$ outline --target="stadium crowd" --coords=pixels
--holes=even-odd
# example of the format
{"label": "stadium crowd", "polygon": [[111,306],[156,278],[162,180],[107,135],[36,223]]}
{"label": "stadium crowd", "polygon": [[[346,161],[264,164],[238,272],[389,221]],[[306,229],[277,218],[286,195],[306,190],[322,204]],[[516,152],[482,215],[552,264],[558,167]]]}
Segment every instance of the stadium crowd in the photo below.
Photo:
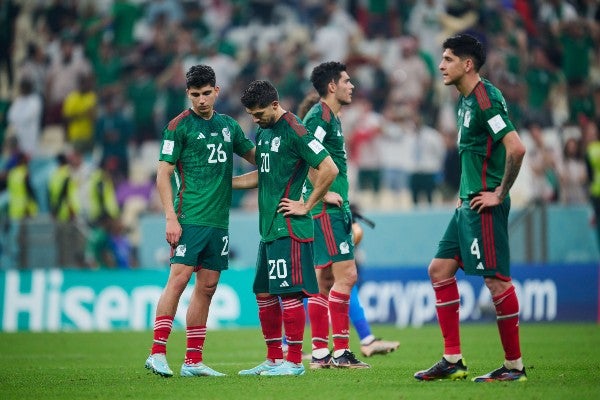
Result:
{"label": "stadium crowd", "polygon": [[[136,265],[135,249],[140,237],[137,221],[141,213],[161,210],[154,189],[158,145],[164,125],[186,107],[184,72],[197,63],[208,64],[218,72],[220,91],[215,110],[234,116],[251,138],[255,127],[239,101],[242,89],[255,79],[268,79],[277,87],[284,108],[295,111],[311,89],[308,75],[314,66],[329,59],[347,63],[355,87],[354,100],[341,114],[347,145],[352,199],[364,208],[407,209],[455,202],[459,175],[454,106],[456,92],[444,87],[438,75],[442,39],[457,32],[468,32],[479,38],[488,48],[488,60],[482,72],[504,92],[511,118],[527,144],[528,152],[522,173],[512,192],[515,205],[531,202],[585,204],[600,196],[600,188],[590,190],[594,177],[585,159],[591,144],[599,141],[600,107],[600,0],[422,0],[229,0],[0,0],[0,238],[0,267],[5,268],[30,266],[23,244],[41,230],[26,227],[47,217],[56,240],[57,266],[89,268],[130,268]],[[256,192],[235,192],[234,207],[256,210]]]}

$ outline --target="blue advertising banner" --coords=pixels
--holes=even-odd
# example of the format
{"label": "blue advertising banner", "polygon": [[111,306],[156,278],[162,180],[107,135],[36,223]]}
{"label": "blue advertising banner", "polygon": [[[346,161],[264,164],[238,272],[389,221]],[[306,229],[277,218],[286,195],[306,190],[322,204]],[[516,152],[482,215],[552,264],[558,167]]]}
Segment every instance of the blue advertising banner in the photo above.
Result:
{"label": "blue advertising banner", "polygon": [[[522,321],[593,321],[600,322],[599,309],[599,265],[591,265],[515,266],[510,269],[520,304],[520,317]],[[420,268],[365,268],[359,273],[361,282],[359,295],[368,320],[372,322],[391,323],[399,327],[410,326],[419,326],[436,320],[434,295],[425,267]],[[461,320],[474,322],[495,319],[495,313],[488,290],[485,286],[481,277],[467,276],[459,270],[457,276],[461,298],[460,316]]]}
{"label": "blue advertising banner", "polygon": [[[112,271],[108,270],[86,271],[51,269],[0,271],[0,331],[70,331],[148,330],[153,326],[155,307],[168,276],[168,269],[152,270]],[[513,277],[520,303],[521,321],[599,321],[599,267],[595,265],[556,265],[552,266],[522,266],[513,268]],[[435,321],[435,299],[425,268],[370,268],[361,269],[359,294],[368,319],[372,322],[393,324],[399,327],[418,326]],[[224,272],[212,302],[207,326],[214,329],[259,326],[255,298],[251,288],[254,275],[254,268],[236,268]],[[460,320],[474,322],[494,320],[495,314],[488,291],[480,277],[468,277],[459,272],[458,279],[461,296]],[[184,293],[174,323],[175,328],[185,327],[185,315],[192,289],[191,283]]]}

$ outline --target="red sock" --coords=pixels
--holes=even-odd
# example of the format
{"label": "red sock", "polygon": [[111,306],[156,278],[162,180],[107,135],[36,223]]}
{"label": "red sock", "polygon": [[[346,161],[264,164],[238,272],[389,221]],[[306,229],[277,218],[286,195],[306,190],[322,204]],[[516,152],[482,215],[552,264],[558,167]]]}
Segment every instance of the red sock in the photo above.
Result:
{"label": "red sock", "polygon": [[497,324],[502,344],[505,354],[505,359],[510,361],[515,360],[521,357],[519,334],[519,305],[514,286],[512,286],[501,294],[492,299],[496,309],[497,320]]}
{"label": "red sock", "polygon": [[328,302],[329,304],[329,311],[331,319],[333,343],[334,350],[340,350],[349,349],[349,303],[350,295],[330,290]]}
{"label": "red sock", "polygon": [[187,344],[185,360],[185,364],[194,364],[202,362],[202,355],[203,347],[206,335],[206,326],[188,326],[186,329]]}
{"label": "red sock", "polygon": [[165,315],[163,316],[156,316],[154,324],[154,329],[153,344],[151,350],[151,354],[155,354],[160,353],[166,354],[166,347],[169,335],[171,333],[174,316]]}
{"label": "red sock", "polygon": [[328,348],[329,342],[329,311],[328,300],[326,296],[322,294],[318,294],[309,298],[308,300],[307,309],[311,327],[312,347],[313,350],[324,348]]}
{"label": "red sock", "polygon": [[257,297],[257,301],[259,312],[259,318],[263,334],[267,348],[267,359],[273,360],[278,359],[283,359],[282,342],[282,312],[278,296],[269,296],[267,297]]}
{"label": "red sock", "polygon": [[288,348],[287,360],[294,363],[302,363],[302,347],[304,335],[305,323],[306,315],[302,299],[293,297],[282,298],[283,312],[283,320]]}
{"label": "red sock", "polygon": [[445,280],[432,283],[436,299],[436,309],[438,321],[441,329],[444,341],[444,354],[460,354],[461,350],[459,328],[459,312],[460,298],[456,278],[454,277]]}

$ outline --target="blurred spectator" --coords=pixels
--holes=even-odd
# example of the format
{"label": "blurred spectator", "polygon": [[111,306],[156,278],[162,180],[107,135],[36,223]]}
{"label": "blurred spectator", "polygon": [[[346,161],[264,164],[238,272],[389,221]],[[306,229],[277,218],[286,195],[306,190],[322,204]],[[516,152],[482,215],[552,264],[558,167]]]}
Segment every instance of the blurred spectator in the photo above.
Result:
{"label": "blurred spectator", "polygon": [[1,73],[5,69],[8,86],[6,93],[10,93],[14,79],[13,64],[13,48],[15,36],[15,24],[20,11],[20,8],[14,0],[2,0],[0,3],[0,85],[2,84]]}
{"label": "blurred spectator", "polygon": [[63,112],[63,103],[68,95],[78,89],[78,76],[85,75],[89,76],[91,72],[91,65],[83,55],[81,51],[75,52],[76,45],[74,35],[70,32],[64,32],[60,41],[60,53],[56,59],[51,60],[51,64],[46,78],[45,105],[45,125],[56,124],[64,125]]}
{"label": "blurred spectator", "polygon": [[89,208],[87,214],[87,219],[90,224],[94,226],[105,217],[112,219],[118,219],[120,215],[120,208],[117,200],[114,182],[112,176],[116,169],[117,165],[116,160],[112,158],[107,158],[90,174],[88,187],[89,189]]}
{"label": "blurred spectator", "polygon": [[10,106],[7,117],[8,121],[8,129],[10,133],[15,135],[19,142],[20,147],[29,157],[33,156],[37,153],[38,141],[40,136],[41,130],[43,106],[41,97],[34,89],[32,81],[28,78],[23,78],[19,83],[19,93]]}
{"label": "blurred spectator", "polygon": [[142,7],[129,0],[114,0],[111,10],[110,18],[114,44],[118,52],[124,53],[132,48],[135,43],[134,30],[136,23],[142,16]]}
{"label": "blurred spectator", "polygon": [[117,183],[127,179],[129,175],[129,153],[130,143],[133,137],[133,123],[123,110],[123,105],[121,99],[116,96],[111,96],[106,99],[103,112],[101,112],[96,122],[95,135],[95,144],[101,151],[101,164],[109,160],[115,164],[115,179]]}
{"label": "blurred spectator", "polygon": [[31,81],[33,85],[33,89],[39,96],[45,96],[46,78],[49,66],[49,60],[45,53],[43,48],[38,44],[29,41],[26,46],[26,53],[24,58],[20,64],[17,73],[19,77],[18,81],[22,81],[23,79],[27,79]]}
{"label": "blurred spectator", "polygon": [[131,250],[130,244],[123,232],[122,226],[119,220],[105,216],[98,221],[98,224],[91,229],[86,245],[86,262],[89,267],[93,269],[105,268],[116,269],[128,269],[132,267]]}
{"label": "blurred spectator", "polygon": [[390,105],[385,109],[384,114],[385,121],[382,126],[382,134],[378,141],[382,167],[381,174],[382,188],[392,195],[397,204],[398,198],[404,191],[408,191],[408,170],[409,154],[411,150],[407,144],[408,130],[415,128],[411,121],[409,107],[398,107]]}
{"label": "blurred spectator", "polygon": [[526,119],[539,121],[544,128],[550,126],[554,123],[553,116],[553,106],[556,101],[552,94],[560,94],[556,91],[562,91],[564,96],[564,91],[562,75],[556,65],[553,64],[549,58],[546,49],[538,44],[534,44],[531,50],[531,61],[528,66],[525,73],[525,80],[527,88],[526,113]]}
{"label": "blurred spectator", "polygon": [[417,1],[411,11],[407,28],[409,33],[418,38],[421,50],[435,59],[439,58],[442,52],[441,44],[439,40],[440,34],[442,30],[441,20],[442,16],[445,12],[445,0],[426,0],[422,1]]}
{"label": "blurred spectator", "polygon": [[563,159],[560,170],[560,199],[562,204],[570,205],[575,204],[586,204],[588,200],[586,191],[588,180],[587,172],[581,144],[580,140],[575,137],[570,137],[565,142],[563,149]]}
{"label": "blurred spectator", "polygon": [[135,66],[133,76],[127,87],[127,98],[131,103],[133,110],[134,134],[133,138],[138,146],[144,141],[153,140],[158,140],[158,132],[155,125],[155,116],[154,111],[158,93],[155,81],[152,76],[142,63]]}
{"label": "blurred spectator", "polygon": [[8,120],[7,116],[8,112],[11,102],[10,100],[2,97],[0,97],[0,156],[4,151],[4,146],[6,137],[6,133],[8,125]]}
{"label": "blurred spectator", "polygon": [[123,75],[123,65],[122,58],[118,54],[112,42],[106,40],[101,43],[91,59],[94,69],[94,74],[96,78],[97,91],[100,99],[116,95],[121,89],[123,85],[122,81]]}
{"label": "blurred spectator", "polygon": [[530,166],[532,179],[530,185],[533,201],[539,203],[548,203],[557,202],[560,197],[560,185],[559,174],[560,156],[554,148],[546,143],[544,137],[544,133],[539,123],[532,121],[527,126],[532,142],[533,146],[527,149],[528,165]]}
{"label": "blurred spectator", "polygon": [[8,209],[9,225],[6,234],[6,240],[3,244],[3,268],[17,267],[24,268],[27,264],[26,255],[27,243],[23,243],[24,223],[27,218],[35,217],[38,213],[38,204],[32,186],[29,169],[29,161],[28,156],[19,150],[16,155],[15,164],[7,173]]}
{"label": "blurred spectator", "polygon": [[411,115],[412,129],[407,131],[406,146],[410,149],[408,166],[409,176],[409,185],[412,195],[413,204],[416,205],[421,202],[421,195],[425,196],[426,201],[430,206],[433,202],[433,194],[438,185],[438,181],[442,171],[446,148],[443,137],[440,132],[429,126],[423,124],[422,119],[418,113],[414,109]]}
{"label": "blurred spectator", "polygon": [[50,209],[56,225],[56,245],[58,257],[58,265],[62,267],[81,267],[85,266],[84,255],[85,237],[82,216],[79,182],[73,170],[80,169],[82,160],[80,155],[75,151],[68,155],[63,154],[57,155],[57,166],[50,176],[48,188]]}
{"label": "blurred spectator", "polygon": [[358,189],[372,191],[375,195],[379,193],[381,186],[381,161],[378,142],[382,127],[382,116],[374,111],[373,112],[371,102],[364,98],[357,98],[350,106],[346,107],[342,116],[348,118],[349,115],[353,114],[351,123],[341,124],[349,127],[349,153],[358,170]]}
{"label": "blurred spectator", "polygon": [[94,140],[94,132],[98,107],[98,101],[94,86],[94,78],[89,74],[82,73],[76,76],[77,88],[69,93],[65,99],[63,105],[63,117],[67,125],[67,139],[70,144],[77,148],[85,154],[90,153],[93,148]]}
{"label": "blurred spectator", "polygon": [[451,132],[443,134],[446,147],[444,160],[442,170],[442,181],[440,187],[443,201],[455,204],[458,198],[458,193],[460,186],[460,182],[461,168],[457,142],[458,138],[457,137],[456,132]]}
{"label": "blurred spectator", "polygon": [[425,101],[430,95],[432,88],[432,77],[431,70],[419,52],[418,42],[416,38],[412,36],[404,36],[399,39],[395,43],[399,50],[397,57],[392,56],[384,66],[390,78],[390,91],[388,99],[392,104],[401,105],[406,105],[419,112],[422,108]]}

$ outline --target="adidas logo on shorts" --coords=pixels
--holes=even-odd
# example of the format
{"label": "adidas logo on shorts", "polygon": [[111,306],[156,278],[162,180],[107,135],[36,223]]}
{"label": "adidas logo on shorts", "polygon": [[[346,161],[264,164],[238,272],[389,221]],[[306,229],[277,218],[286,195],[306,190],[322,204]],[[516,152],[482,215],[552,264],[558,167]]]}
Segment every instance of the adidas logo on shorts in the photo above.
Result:
{"label": "adidas logo on shorts", "polygon": [[280,287],[289,287],[289,285],[287,281],[283,281],[280,285]]}

